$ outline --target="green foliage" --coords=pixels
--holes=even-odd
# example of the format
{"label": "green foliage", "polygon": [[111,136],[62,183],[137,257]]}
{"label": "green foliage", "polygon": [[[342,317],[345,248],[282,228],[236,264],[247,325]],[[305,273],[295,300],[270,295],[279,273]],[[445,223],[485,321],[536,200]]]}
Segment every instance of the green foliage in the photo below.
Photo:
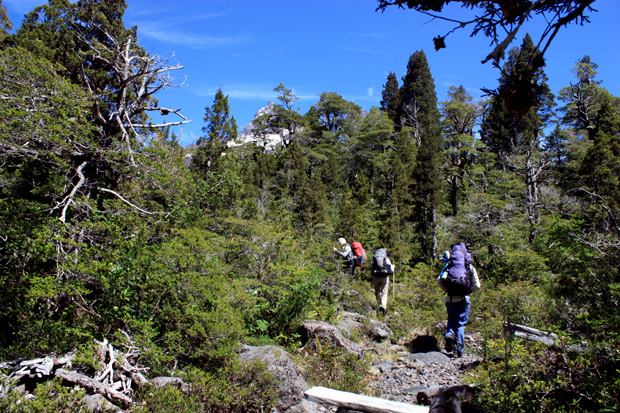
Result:
{"label": "green foliage", "polygon": [[18,391],[14,390],[10,391],[7,396],[0,399],[0,410],[4,412],[17,413],[71,413],[76,412],[85,413],[91,411],[85,404],[84,399],[85,391],[67,387],[62,385],[61,379],[57,378],[45,382],[38,385],[33,393],[33,398],[22,396]]}
{"label": "green foliage", "polygon": [[532,146],[536,146],[540,130],[545,124],[549,116],[550,107],[554,105],[553,97],[547,84],[547,78],[543,70],[544,60],[529,35],[526,35],[520,47],[510,51],[509,57],[504,66],[498,88],[491,92],[492,97],[481,127],[481,138],[491,151],[499,155],[503,159],[511,155],[522,153]]}
{"label": "green foliage", "polygon": [[208,411],[198,400],[198,396],[186,393],[171,385],[167,385],[161,388],[155,388],[145,387],[136,393],[136,398],[141,401],[135,409],[131,410],[137,413],[194,413]]}
{"label": "green foliage", "polygon": [[352,354],[341,348],[337,348],[319,345],[319,350],[315,353],[307,353],[300,361],[302,367],[306,372],[306,380],[310,386],[322,386],[339,390],[361,394],[364,390],[366,384],[365,379],[365,373],[369,367],[367,361]]}
{"label": "green foliage", "polygon": [[241,363],[237,360],[232,360],[218,370],[205,371],[192,367],[182,376],[188,388],[184,391],[168,385],[158,389],[148,385],[137,392],[136,397],[140,402],[134,411],[143,413],[152,412],[261,412],[269,410],[277,401],[278,396],[275,380],[262,363]]}
{"label": "green foliage", "polygon": [[216,371],[207,371],[190,368],[184,378],[190,388],[191,399],[200,403],[202,411],[215,412],[261,412],[268,411],[277,401],[278,395],[273,375],[267,371],[263,363],[243,363],[233,359],[223,368]]}
{"label": "green foliage", "polygon": [[[397,267],[395,278],[396,283],[391,283],[388,301],[388,311],[390,315],[389,324],[396,338],[409,338],[414,330],[423,331],[429,334],[439,334],[436,328],[438,321],[445,319],[446,315],[443,293],[437,285],[436,280],[437,272],[427,264],[420,263],[415,268]],[[417,320],[413,324],[411,320]]]}
{"label": "green foliage", "polygon": [[484,344],[485,361],[476,370],[475,381],[483,387],[479,401],[482,407],[492,411],[547,411],[551,412],[596,411],[615,411],[619,392],[618,381],[611,379],[618,371],[617,355],[611,359],[600,356],[610,350],[608,349],[602,352],[598,349],[584,352],[576,352],[567,347],[549,348],[538,343],[530,343],[508,336],[497,339],[485,339]]}

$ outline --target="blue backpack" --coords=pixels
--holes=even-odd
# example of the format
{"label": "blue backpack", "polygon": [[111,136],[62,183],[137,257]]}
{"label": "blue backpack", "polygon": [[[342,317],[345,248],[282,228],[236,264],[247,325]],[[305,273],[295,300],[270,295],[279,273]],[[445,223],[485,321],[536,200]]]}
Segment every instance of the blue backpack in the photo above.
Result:
{"label": "blue backpack", "polygon": [[445,278],[443,278],[443,284],[449,296],[462,296],[469,295],[471,291],[469,268],[471,261],[471,255],[463,243],[454,245],[451,251],[450,256],[445,274]]}

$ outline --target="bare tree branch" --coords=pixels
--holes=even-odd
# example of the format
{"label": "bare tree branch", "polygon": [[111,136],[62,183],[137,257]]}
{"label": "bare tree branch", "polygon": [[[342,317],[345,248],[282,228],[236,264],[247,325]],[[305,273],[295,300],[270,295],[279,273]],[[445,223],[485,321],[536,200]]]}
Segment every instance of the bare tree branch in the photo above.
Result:
{"label": "bare tree branch", "polygon": [[86,180],[84,175],[82,171],[85,166],[87,165],[87,161],[85,161],[81,164],[80,164],[76,170],[77,175],[79,176],[79,180],[72,190],[68,196],[63,199],[63,200],[56,208],[64,204],[59,220],[64,224],[66,221],[66,212],[68,208],[73,201],[73,199],[78,190],[83,186]]}
{"label": "bare tree branch", "polygon": [[133,208],[145,214],[150,215],[163,214],[163,212],[150,212],[140,208],[127,200],[121,196],[121,195],[114,191],[109,189],[103,188],[99,188],[100,191],[110,193],[114,195],[127,204]]}

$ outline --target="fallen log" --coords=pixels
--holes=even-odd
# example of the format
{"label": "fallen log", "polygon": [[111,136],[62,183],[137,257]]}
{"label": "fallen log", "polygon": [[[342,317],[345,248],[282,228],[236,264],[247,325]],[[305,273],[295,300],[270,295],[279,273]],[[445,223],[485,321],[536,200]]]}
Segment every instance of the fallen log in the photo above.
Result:
{"label": "fallen log", "polygon": [[[539,330],[529,327],[512,323],[504,323],[503,328],[504,334],[507,335],[514,334],[514,336],[531,341],[540,342],[549,346],[559,346],[561,345],[559,337],[555,334]],[[587,351],[588,347],[587,343],[583,342],[576,344],[572,344],[565,347],[567,349],[574,352],[581,353]]]}
{"label": "fallen log", "polygon": [[546,332],[529,327],[511,323],[504,323],[503,328],[505,335],[513,334],[517,337],[532,341],[539,342],[543,343],[550,346],[557,344],[558,336],[555,334]]}
{"label": "fallen log", "polygon": [[336,390],[318,386],[307,389],[304,394],[307,399],[320,403],[334,405],[343,408],[372,413],[428,413],[428,407],[393,401]]}
{"label": "fallen log", "polygon": [[128,407],[132,402],[131,398],[121,392],[115,390],[110,386],[104,384],[96,380],[82,374],[76,372],[63,369],[57,369],[54,375],[74,384],[76,384],[94,393],[100,394],[107,398],[113,402],[119,402],[124,407]]}

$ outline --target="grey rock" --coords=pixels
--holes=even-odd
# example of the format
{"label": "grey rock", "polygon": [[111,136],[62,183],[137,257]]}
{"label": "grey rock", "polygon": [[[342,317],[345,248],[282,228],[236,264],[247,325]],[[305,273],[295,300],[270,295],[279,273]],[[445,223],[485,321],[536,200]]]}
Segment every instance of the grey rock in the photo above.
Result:
{"label": "grey rock", "polygon": [[388,372],[393,368],[393,364],[391,363],[381,363],[381,364],[373,366],[381,372],[384,373]]}
{"label": "grey rock", "polygon": [[370,325],[366,332],[368,336],[374,340],[379,340],[379,341],[387,339],[391,339],[393,337],[393,333],[389,326],[385,323],[375,320],[370,320]]}
{"label": "grey rock", "polygon": [[347,337],[351,337],[352,332],[361,329],[362,325],[359,320],[360,315],[348,312],[344,312],[346,313],[341,314],[337,322],[337,326]]}
{"label": "grey rock", "polygon": [[243,346],[239,351],[239,355],[241,360],[246,362],[257,361],[265,363],[268,371],[273,374],[278,382],[278,392],[279,398],[276,408],[279,411],[290,411],[302,413],[306,411],[294,409],[303,409],[307,407],[304,403],[304,393],[308,388],[300,368],[296,365],[291,357],[286,351],[275,346],[263,346],[259,347],[247,346]]}
{"label": "grey rock", "polygon": [[347,351],[360,357],[362,356],[364,352],[362,346],[344,337],[342,333],[337,327],[330,323],[322,321],[306,321],[303,325],[307,339],[306,347],[314,351],[318,351],[317,344],[317,339],[321,346],[343,347]]}
{"label": "grey rock", "polygon": [[87,408],[94,412],[119,412],[123,411],[113,404],[100,394],[96,394],[92,395],[87,395],[83,398]]}
{"label": "grey rock", "polygon": [[434,351],[435,352],[419,353],[415,353],[405,357],[410,360],[415,360],[419,361],[428,365],[432,363],[443,364],[450,362],[451,359],[446,355],[440,352]]}
{"label": "grey rock", "polygon": [[163,387],[167,385],[170,385],[179,389],[183,391],[187,391],[188,387],[186,383],[179,377],[174,377],[160,376],[149,380],[149,383],[159,388]]}

